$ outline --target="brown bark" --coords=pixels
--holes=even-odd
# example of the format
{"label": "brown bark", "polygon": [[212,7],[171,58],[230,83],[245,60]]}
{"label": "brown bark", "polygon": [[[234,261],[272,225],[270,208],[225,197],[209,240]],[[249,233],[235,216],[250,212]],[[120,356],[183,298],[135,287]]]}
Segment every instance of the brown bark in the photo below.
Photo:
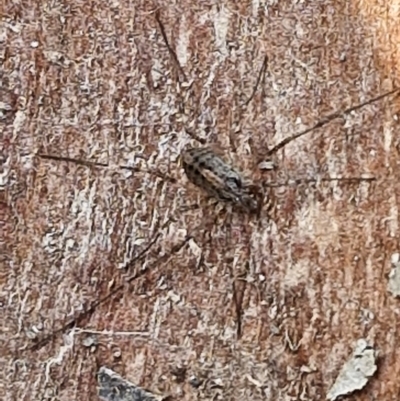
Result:
{"label": "brown bark", "polygon": [[[2,63],[0,109],[3,150],[1,215],[2,225],[1,279],[2,329],[0,333],[0,361],[6,373],[0,379],[7,400],[96,400],[98,367],[106,365],[137,386],[181,400],[323,400],[359,338],[365,338],[379,352],[378,371],[353,400],[397,400],[399,396],[399,302],[388,289],[391,256],[399,250],[399,100],[395,93],[335,120],[293,141],[273,155],[276,171],[260,171],[257,163],[281,140],[316,124],[326,116],[364,102],[399,87],[399,1],[270,1],[174,2],[122,1],[18,2],[6,0],[0,5],[0,56]],[[186,144],[196,145],[195,137],[219,147],[238,168],[263,187],[265,206],[257,219],[215,205],[186,179],[176,157]]]}

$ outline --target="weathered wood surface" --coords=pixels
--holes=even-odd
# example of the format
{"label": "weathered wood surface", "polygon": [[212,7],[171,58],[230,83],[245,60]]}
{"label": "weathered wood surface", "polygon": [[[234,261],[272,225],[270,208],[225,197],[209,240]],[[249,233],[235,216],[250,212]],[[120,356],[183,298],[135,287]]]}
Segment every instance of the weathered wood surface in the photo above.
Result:
{"label": "weathered wood surface", "polygon": [[[379,353],[378,370],[363,391],[352,396],[353,400],[398,400],[400,390],[399,325],[400,300],[387,290],[392,254],[399,251],[399,99],[393,95],[366,106],[288,144],[274,156],[277,171],[260,171],[257,165],[266,151],[287,137],[317,123],[322,117],[375,97],[399,86],[399,1],[264,1],[178,2],[122,1],[18,2],[6,0],[0,4],[0,46],[1,70],[0,104],[3,159],[1,178],[4,191],[1,206],[2,225],[0,362],[5,374],[0,377],[0,387],[7,400],[94,400],[97,396],[96,372],[106,365],[137,385],[180,400],[323,400],[359,338],[365,338]],[[234,164],[257,182],[285,183],[289,180],[321,180],[313,183],[300,182],[264,190],[274,203],[268,215],[265,207],[258,219],[222,210],[189,183],[178,163],[178,154],[186,144],[197,144],[186,130],[223,149]],[[72,332],[63,326],[113,290],[115,294],[77,322]],[[99,163],[95,167],[64,160],[40,158],[39,153]],[[173,59],[155,17],[156,6],[171,48],[176,52],[179,65]],[[362,177],[375,177],[375,181],[323,181],[328,177]],[[63,327],[47,344],[31,349],[36,341]],[[266,55],[269,61],[252,99],[248,103]],[[241,337],[236,320],[241,315]]]}

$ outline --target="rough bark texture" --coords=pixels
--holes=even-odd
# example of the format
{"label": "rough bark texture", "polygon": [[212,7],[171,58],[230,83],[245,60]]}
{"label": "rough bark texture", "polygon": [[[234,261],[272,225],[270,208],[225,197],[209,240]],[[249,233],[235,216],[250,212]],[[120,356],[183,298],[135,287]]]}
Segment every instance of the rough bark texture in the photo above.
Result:
{"label": "rough bark texture", "polygon": [[[399,85],[400,6],[398,0],[346,1],[187,1],[1,1],[0,50],[1,65],[0,120],[3,148],[1,216],[1,287],[0,388],[5,400],[97,400],[96,375],[100,365],[109,367],[138,386],[181,400],[320,400],[324,398],[358,339],[364,338],[379,351],[378,372],[352,400],[398,400],[400,395],[399,302],[387,289],[391,255],[399,250],[399,99],[391,95],[293,141],[275,155],[276,172],[260,172],[256,163],[266,150],[288,136],[313,125],[328,114],[363,102]],[[187,180],[178,164],[179,151],[187,144],[196,144],[186,129],[223,150],[233,163],[255,181],[264,184],[265,197],[272,198],[273,208],[256,219],[215,205]],[[115,294],[76,322],[74,329],[64,328],[41,347],[30,348],[115,289]],[[371,176],[375,181],[320,181],[266,188],[265,182],[284,183],[291,179],[302,180]],[[71,161],[42,158],[39,153],[98,163],[90,166]],[[154,14],[156,8],[177,62],[168,48]],[[266,54],[268,64],[251,101],[246,104],[253,91]],[[241,315],[240,337],[237,327]]]}

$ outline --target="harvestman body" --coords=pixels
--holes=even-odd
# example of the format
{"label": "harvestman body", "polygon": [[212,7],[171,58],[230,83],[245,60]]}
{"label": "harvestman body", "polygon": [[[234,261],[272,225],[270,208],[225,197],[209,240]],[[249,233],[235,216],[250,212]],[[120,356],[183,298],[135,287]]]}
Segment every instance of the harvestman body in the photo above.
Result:
{"label": "harvestman body", "polygon": [[239,207],[249,213],[256,213],[259,209],[259,203],[255,198],[251,190],[255,185],[245,181],[237,171],[227,163],[209,147],[204,147],[200,148],[189,148],[182,151],[181,156],[181,161],[185,172],[188,178],[192,183],[201,188],[207,193],[218,200],[231,203]]}

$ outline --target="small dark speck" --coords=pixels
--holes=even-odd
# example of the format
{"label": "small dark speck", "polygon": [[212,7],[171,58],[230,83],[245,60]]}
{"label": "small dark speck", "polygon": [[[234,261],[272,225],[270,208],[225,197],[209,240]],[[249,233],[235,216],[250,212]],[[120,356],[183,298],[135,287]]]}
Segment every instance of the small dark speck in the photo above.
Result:
{"label": "small dark speck", "polygon": [[202,380],[201,380],[195,376],[191,376],[189,379],[189,383],[192,387],[197,388],[199,388],[201,386],[202,382]]}
{"label": "small dark speck", "polygon": [[178,383],[182,383],[185,379],[186,373],[186,368],[182,366],[178,366],[171,368],[171,374],[176,377],[175,378]]}

